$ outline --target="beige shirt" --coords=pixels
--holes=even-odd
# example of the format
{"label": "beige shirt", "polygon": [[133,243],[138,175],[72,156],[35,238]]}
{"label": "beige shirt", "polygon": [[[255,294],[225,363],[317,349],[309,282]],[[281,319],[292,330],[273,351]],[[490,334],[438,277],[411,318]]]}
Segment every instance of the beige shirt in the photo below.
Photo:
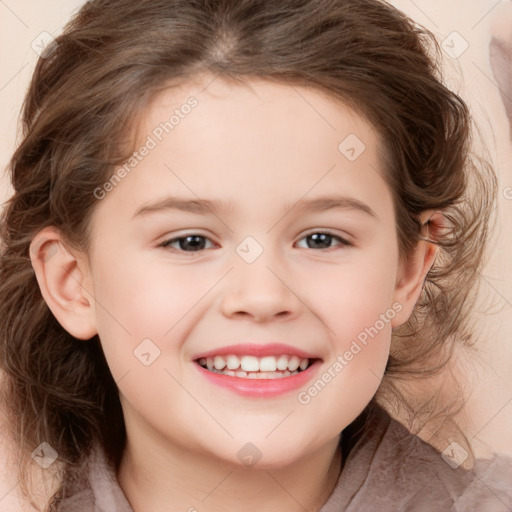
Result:
{"label": "beige shirt", "polygon": [[[497,454],[491,460],[476,460],[473,470],[467,471],[459,467],[455,469],[443,459],[442,454],[410,432],[379,407],[366,410],[356,421],[344,430],[340,443],[343,459],[343,467],[335,489],[327,501],[318,512],[450,512],[512,512],[512,459]],[[88,469],[75,494],[61,503],[59,511],[64,512],[133,512],[116,479],[114,471],[107,466],[102,450],[96,449],[90,459]]]}

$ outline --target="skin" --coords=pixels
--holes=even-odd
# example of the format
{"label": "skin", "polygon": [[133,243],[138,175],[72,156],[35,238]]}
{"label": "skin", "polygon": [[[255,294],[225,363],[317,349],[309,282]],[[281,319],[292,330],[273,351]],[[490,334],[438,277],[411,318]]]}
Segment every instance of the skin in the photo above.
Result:
{"label": "skin", "polygon": [[[435,257],[435,246],[422,241],[408,260],[400,261],[391,192],[383,179],[378,135],[368,123],[340,102],[312,89],[256,80],[236,85],[209,77],[169,89],[155,99],[139,126],[140,143],[192,94],[199,103],[98,205],[91,221],[92,245],[86,254],[69,248],[55,227],[44,228],[33,240],[32,260],[44,298],[63,327],[83,341],[98,333],[110,368],[119,387],[129,442],[117,477],[135,512],[237,510],[242,502],[246,511],[318,510],[331,493],[339,475],[341,461],[336,449],[340,433],[364,409],[378,388],[389,353],[391,330],[407,320],[421,291],[423,280]],[[396,303],[401,309],[308,405],[299,403],[297,390],[273,398],[248,398],[216,386],[199,376],[192,357],[203,351],[245,341],[287,343],[317,355],[322,361],[317,377],[326,372],[365,328],[372,325]],[[172,195],[187,199],[210,199],[228,201],[232,207],[217,213],[198,214],[166,209],[136,214],[143,207]],[[332,209],[320,212],[302,212],[288,205],[336,193],[359,200],[371,207],[376,217],[354,209]],[[133,350],[147,337],[160,349],[160,356],[148,367],[134,357]],[[349,134],[355,134],[367,147],[355,161],[349,161],[337,148]],[[244,261],[235,250],[247,236],[252,236],[264,251],[252,264]],[[192,234],[206,236],[204,250],[186,252],[178,242],[163,247],[162,242]],[[249,441],[263,454],[255,466],[248,467],[236,454]],[[344,246],[334,236],[318,248],[307,235],[327,230],[352,243]]]}

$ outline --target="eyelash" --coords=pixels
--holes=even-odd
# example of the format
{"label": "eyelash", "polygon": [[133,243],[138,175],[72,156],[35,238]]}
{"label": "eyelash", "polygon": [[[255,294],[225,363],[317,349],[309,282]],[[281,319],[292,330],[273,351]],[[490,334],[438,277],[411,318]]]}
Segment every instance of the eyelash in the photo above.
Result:
{"label": "eyelash", "polygon": [[[303,236],[299,241],[309,237],[317,234],[330,236],[331,237],[339,242],[338,246],[350,247],[354,245],[342,237],[327,230],[323,231],[317,231],[311,232]],[[194,237],[198,237],[206,239],[211,241],[209,238],[203,235],[195,233],[188,233],[183,236],[172,238],[164,241],[157,247],[169,248],[171,244],[178,242],[187,238]],[[202,249],[194,251],[187,251],[175,248],[171,248],[175,252],[187,253],[191,254],[203,251],[207,249]],[[319,249],[325,251],[331,249],[337,246],[332,247]]]}

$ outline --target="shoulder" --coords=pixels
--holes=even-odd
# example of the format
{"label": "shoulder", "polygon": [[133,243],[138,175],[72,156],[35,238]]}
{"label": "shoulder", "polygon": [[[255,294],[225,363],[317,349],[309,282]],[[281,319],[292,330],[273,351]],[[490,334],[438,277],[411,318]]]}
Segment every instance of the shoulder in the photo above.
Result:
{"label": "shoulder", "polygon": [[343,470],[332,496],[335,508],[323,508],[322,512],[341,510],[354,511],[358,510],[401,511],[430,511],[437,510],[463,512],[482,510],[489,512],[510,510],[512,506],[512,461],[506,457],[496,456],[490,461],[476,460],[473,470],[466,470],[454,462],[453,455],[449,450],[442,453],[410,432],[405,426],[390,417],[386,411],[373,403],[343,432],[341,447],[344,458]]}

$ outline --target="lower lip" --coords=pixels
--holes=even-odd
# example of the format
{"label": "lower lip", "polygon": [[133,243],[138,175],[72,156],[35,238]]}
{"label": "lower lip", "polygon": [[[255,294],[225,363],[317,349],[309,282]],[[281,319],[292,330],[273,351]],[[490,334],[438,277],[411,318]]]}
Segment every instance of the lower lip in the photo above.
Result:
{"label": "lower lip", "polygon": [[322,361],[316,359],[306,370],[302,371],[295,375],[276,379],[250,379],[230,376],[209,371],[195,362],[196,366],[202,375],[214,384],[228,389],[241,395],[249,397],[270,397],[282,395],[295,390],[305,385],[316,373]]}

